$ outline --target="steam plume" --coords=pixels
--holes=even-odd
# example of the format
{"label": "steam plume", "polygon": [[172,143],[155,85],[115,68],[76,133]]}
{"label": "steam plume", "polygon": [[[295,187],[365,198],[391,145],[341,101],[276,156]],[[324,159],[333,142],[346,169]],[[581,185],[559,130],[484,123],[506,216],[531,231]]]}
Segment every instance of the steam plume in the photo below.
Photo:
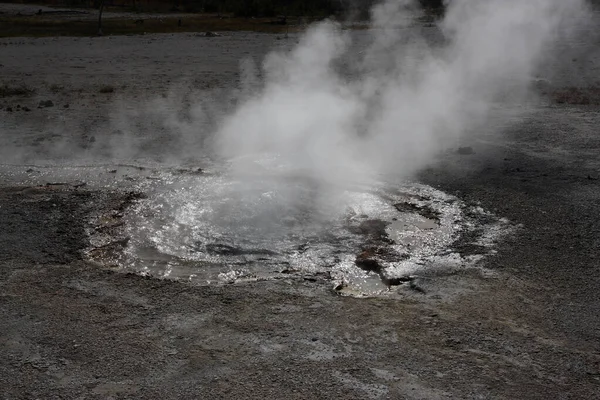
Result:
{"label": "steam plume", "polygon": [[[373,8],[369,44],[358,54],[349,33],[332,21],[319,23],[310,29],[291,52],[270,54],[262,64],[263,84],[252,96],[247,97],[219,127],[216,138],[216,152],[230,159],[259,159],[261,154],[277,155],[287,167],[322,182],[371,178],[378,174],[392,174],[408,176],[431,161],[445,147],[482,126],[494,106],[509,99],[515,104],[530,94],[530,84],[537,68],[553,42],[566,32],[576,20],[580,24],[587,12],[584,0],[450,0],[445,16],[438,25],[444,38],[444,45],[433,45],[407,28],[421,15],[416,0],[385,1]],[[340,63],[349,63],[349,73],[341,73]],[[247,171],[250,164],[242,163],[238,170]]]}

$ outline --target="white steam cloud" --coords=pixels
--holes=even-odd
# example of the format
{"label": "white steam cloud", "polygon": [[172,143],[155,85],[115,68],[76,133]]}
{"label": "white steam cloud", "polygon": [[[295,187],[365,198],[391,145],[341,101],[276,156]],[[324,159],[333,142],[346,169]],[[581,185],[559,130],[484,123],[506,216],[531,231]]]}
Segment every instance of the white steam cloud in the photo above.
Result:
{"label": "white steam cloud", "polygon": [[[515,103],[529,96],[532,78],[554,40],[565,35],[575,22],[581,23],[587,11],[585,0],[449,0],[446,15],[439,24],[443,37],[443,44],[432,45],[416,33],[415,18],[421,14],[415,0],[389,0],[373,8],[369,44],[359,55],[351,41],[351,34],[333,22],[323,22],[311,27],[291,53],[270,53],[260,68],[246,65],[244,76],[254,92],[246,96],[233,113],[224,119],[216,133],[215,146],[218,154],[239,162],[233,165],[242,174],[255,164],[238,160],[255,161],[267,155],[276,157],[285,168],[322,183],[369,179],[381,174],[392,174],[407,177],[433,160],[439,151],[482,126],[495,104],[509,99]],[[257,69],[262,72],[262,85],[255,76]],[[341,73],[343,63],[347,73]]]}

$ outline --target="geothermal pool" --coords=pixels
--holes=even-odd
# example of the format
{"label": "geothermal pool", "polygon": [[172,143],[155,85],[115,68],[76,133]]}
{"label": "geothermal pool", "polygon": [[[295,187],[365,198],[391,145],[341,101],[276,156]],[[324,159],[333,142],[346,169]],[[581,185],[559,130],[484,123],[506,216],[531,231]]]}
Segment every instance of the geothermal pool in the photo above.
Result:
{"label": "geothermal pool", "polygon": [[[276,279],[327,280],[338,294],[361,297],[388,295],[398,287],[410,287],[420,291],[413,281],[421,275],[482,266],[482,258],[493,254],[496,242],[513,229],[509,221],[497,217],[476,205],[465,204],[461,199],[421,183],[389,179],[365,182],[320,182],[297,171],[265,170],[242,174],[214,164],[203,168],[195,166],[174,167],[138,165],[15,167],[9,175],[13,179],[31,184],[67,185],[80,190],[124,191],[136,194],[132,203],[122,209],[106,210],[91,216],[88,232],[90,245],[85,258],[117,269],[168,279],[184,280],[201,285],[217,285]],[[455,244],[466,237],[474,252],[457,251]]]}
{"label": "geothermal pool", "polygon": [[[124,225],[119,234],[128,241],[125,246],[96,258],[121,268],[163,278],[185,280],[200,284],[226,284],[260,280],[297,278],[330,280],[333,288],[341,294],[360,296],[382,295],[394,290],[395,286],[410,284],[421,273],[431,270],[443,271],[474,266],[484,256],[492,253],[495,241],[509,230],[510,224],[477,207],[468,206],[459,199],[428,186],[413,182],[391,181],[327,184],[316,182],[299,174],[263,171],[255,174],[240,175],[221,170],[176,168],[155,170],[135,179],[134,187],[145,195],[122,214]],[[453,243],[468,232],[480,253],[462,256],[453,250]]]}

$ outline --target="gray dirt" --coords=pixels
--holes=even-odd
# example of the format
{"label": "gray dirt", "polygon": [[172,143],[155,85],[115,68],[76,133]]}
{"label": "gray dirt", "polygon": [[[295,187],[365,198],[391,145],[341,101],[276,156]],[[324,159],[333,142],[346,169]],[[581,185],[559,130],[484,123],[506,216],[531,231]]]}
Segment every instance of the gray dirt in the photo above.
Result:
{"label": "gray dirt", "polygon": [[[338,297],[327,280],[296,277],[270,281],[207,287],[126,273],[84,261],[91,216],[122,209],[136,199],[126,191],[97,186],[32,184],[15,178],[14,170],[30,168],[2,166],[0,194],[0,399],[65,398],[313,399],[318,398],[389,399],[595,399],[600,391],[600,219],[599,108],[591,106],[558,106],[540,103],[531,114],[493,134],[484,133],[459,146],[473,148],[469,155],[451,151],[420,175],[420,180],[510,220],[521,228],[499,245],[497,254],[484,260],[486,269],[471,269],[419,280],[420,291],[400,286],[398,299]],[[1,49],[21,58],[3,58],[2,80],[37,87],[36,98],[0,98],[5,160],[24,163],[43,153],[45,142],[88,134],[82,125],[101,118],[111,101],[97,88],[108,81],[131,96],[145,93],[159,77],[176,75],[167,64],[147,63],[157,74],[131,74],[112,53],[104,59],[97,53],[80,53],[81,61],[68,61],[60,56],[67,42],[78,48],[116,40],[133,53],[132,65],[146,65],[131,38],[65,39],[3,40]],[[274,39],[242,34],[226,38],[227,52],[216,44],[205,44],[212,57],[200,62],[198,79],[212,85],[228,80],[249,42],[260,42],[258,52],[271,45]],[[67,78],[35,61],[53,50],[58,64],[72,62],[74,73]],[[172,36],[149,37],[147,57],[159,58],[161,48],[171,49]],[[61,122],[73,129],[46,130],[42,121]],[[19,103],[33,109],[28,114],[5,111]],[[467,255],[471,251],[466,240],[455,244],[456,250]],[[40,100],[54,100],[55,107],[36,108]],[[169,85],[160,77],[159,89]],[[62,85],[54,94],[50,84]]]}

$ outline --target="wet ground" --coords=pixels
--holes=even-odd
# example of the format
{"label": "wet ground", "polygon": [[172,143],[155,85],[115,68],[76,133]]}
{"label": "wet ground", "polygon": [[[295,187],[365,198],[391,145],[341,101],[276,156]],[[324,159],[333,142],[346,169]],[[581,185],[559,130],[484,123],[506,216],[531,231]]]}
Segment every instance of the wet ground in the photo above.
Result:
{"label": "wet ground", "polygon": [[[600,164],[598,157],[600,109],[593,106],[556,106],[542,100],[516,121],[490,121],[491,129],[447,152],[407,186],[391,195],[389,182],[382,191],[360,189],[381,211],[383,199],[391,215],[375,215],[369,210],[340,215],[343,234],[335,240],[352,257],[354,270],[390,261],[382,250],[411,226],[426,231],[440,229],[444,216],[458,216],[458,225],[441,247],[458,258],[455,268],[425,268],[391,278],[411,277],[367,298],[345,296],[329,264],[313,270],[274,262],[264,270],[245,265],[250,275],[219,281],[220,266],[214,276],[190,282],[189,276],[205,270],[194,254],[210,254],[265,266],[257,260],[275,250],[261,243],[200,242],[201,230],[173,236],[175,243],[190,238],[190,247],[149,249],[147,239],[172,227],[144,225],[161,214],[179,188],[211,183],[211,164],[197,156],[186,141],[173,143],[168,135],[148,136],[147,132],[166,132],[163,109],[190,114],[180,90],[170,95],[169,88],[181,82],[181,76],[219,97],[236,80],[239,57],[247,51],[259,54],[280,41],[267,35],[239,34],[217,40],[185,36],[181,44],[198,52],[174,50],[175,36],[150,36],[145,50],[132,38],[3,40],[2,83],[32,87],[34,94],[1,98],[2,158],[0,200],[0,383],[4,398],[396,398],[419,399],[472,398],[561,398],[594,399],[600,388],[600,262],[599,258]],[[167,121],[181,137],[197,119]],[[308,252],[312,243],[300,234],[289,252]],[[174,259],[180,280],[162,279]],[[571,67],[555,72],[553,82],[568,81]],[[191,198],[209,200],[211,193],[187,192]],[[55,71],[40,62],[54,53]],[[135,134],[123,141],[124,119]],[[180,223],[197,229],[198,220],[179,219]],[[70,47],[80,58],[63,56]],[[499,222],[508,230],[494,236]],[[439,202],[449,205],[451,210],[435,209]],[[371,271],[379,285],[382,271]],[[107,51],[83,51],[98,46]],[[187,73],[175,65],[190,65]],[[215,227],[226,236],[227,226]],[[291,253],[277,255],[288,260]]]}

